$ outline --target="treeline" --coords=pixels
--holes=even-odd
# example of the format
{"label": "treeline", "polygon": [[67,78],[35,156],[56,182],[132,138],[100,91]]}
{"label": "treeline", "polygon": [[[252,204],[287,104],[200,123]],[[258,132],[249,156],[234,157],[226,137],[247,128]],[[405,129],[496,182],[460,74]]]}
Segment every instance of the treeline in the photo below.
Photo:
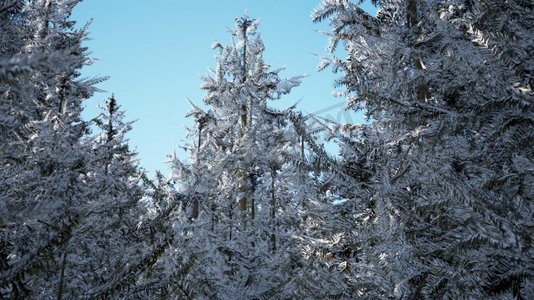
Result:
{"label": "treeline", "polygon": [[[411,0],[371,1],[380,8],[376,16],[367,15],[358,5],[363,1],[324,0],[312,14],[313,22],[328,22],[331,27],[329,50],[345,47],[344,57],[322,57],[319,69],[331,68],[341,77],[334,83],[343,89],[348,109],[366,111],[370,124],[337,124],[298,112],[296,105],[283,110],[271,108],[270,103],[290,93],[304,77],[284,78],[263,59],[264,47],[256,21],[245,16],[236,20],[229,45],[213,44],[218,54],[213,72],[202,78],[204,109],[191,102],[194,126],[189,129],[188,158],[172,156],[171,177],[146,178],[124,136],[131,128],[114,96],[110,97],[99,115],[88,121],[81,118],[82,102],[100,90],[95,86],[106,78],[81,78],[80,69],[92,62],[83,44],[88,28],[77,29],[69,17],[78,0],[0,0],[0,297],[10,299],[512,299],[528,299],[533,297],[534,252],[532,246],[534,231],[534,91],[534,40],[530,32],[534,25],[534,5],[529,1]],[[319,141],[319,136],[339,144],[339,155],[331,155]]]}

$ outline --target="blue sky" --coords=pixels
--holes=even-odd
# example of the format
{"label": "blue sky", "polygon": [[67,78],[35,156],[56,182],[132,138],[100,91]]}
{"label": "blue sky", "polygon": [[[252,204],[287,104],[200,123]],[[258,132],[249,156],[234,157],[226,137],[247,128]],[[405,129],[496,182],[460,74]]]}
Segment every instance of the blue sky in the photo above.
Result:
{"label": "blue sky", "polygon": [[[287,66],[280,76],[287,77],[303,74],[309,74],[300,86],[287,96],[272,105],[278,107],[287,107],[301,99],[297,109],[307,113],[316,113],[339,122],[364,122],[360,114],[343,112],[343,99],[332,97],[333,82],[336,77],[330,70],[317,72],[318,59],[314,54],[326,54],[327,37],[316,31],[329,29],[327,24],[313,24],[309,15],[321,1],[255,0],[154,0],[84,0],[75,8],[72,18],[82,25],[93,18],[89,31],[91,40],[84,43],[98,60],[92,65],[81,71],[84,77],[110,76],[110,79],[97,86],[107,93],[99,93],[86,103],[84,117],[88,119],[98,115],[98,106],[113,93],[126,114],[127,120],[137,120],[128,137],[132,148],[137,151],[141,166],[150,172],[160,170],[165,174],[169,173],[166,163],[167,156],[176,149],[178,156],[186,161],[187,155],[178,149],[186,140],[186,127],[191,125],[192,120],[184,117],[190,108],[187,98],[198,104],[202,103],[203,92],[200,88],[200,76],[208,73],[207,67],[215,67],[215,52],[210,47],[214,41],[229,42],[227,29],[234,27],[234,19],[247,12],[249,16],[260,20],[260,31],[266,47],[265,61],[274,68]],[[375,9],[365,4],[363,8],[374,14]]]}

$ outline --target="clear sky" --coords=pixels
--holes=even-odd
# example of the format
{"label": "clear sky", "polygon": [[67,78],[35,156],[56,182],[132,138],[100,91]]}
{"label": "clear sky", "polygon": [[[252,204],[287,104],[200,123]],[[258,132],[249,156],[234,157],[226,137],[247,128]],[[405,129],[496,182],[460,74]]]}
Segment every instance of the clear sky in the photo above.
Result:
{"label": "clear sky", "polygon": [[[128,137],[132,148],[137,151],[141,166],[151,173],[157,169],[168,175],[167,156],[175,150],[181,159],[187,160],[187,155],[178,148],[186,142],[185,127],[192,125],[192,120],[184,117],[190,108],[187,98],[198,104],[202,103],[203,92],[200,88],[200,76],[208,73],[207,67],[215,67],[215,52],[210,47],[215,40],[225,44],[230,40],[226,29],[233,28],[235,19],[247,12],[249,16],[260,21],[260,30],[266,48],[265,61],[274,68],[286,66],[286,71],[280,73],[282,77],[309,74],[298,88],[275,104],[278,108],[287,107],[301,99],[297,109],[307,113],[313,113],[344,123],[363,122],[362,116],[343,111],[343,99],[332,96],[333,82],[336,76],[329,70],[317,73],[318,58],[313,54],[326,55],[327,38],[316,31],[329,29],[326,23],[313,25],[309,14],[321,1],[258,0],[85,0],[75,8],[72,18],[81,26],[93,18],[89,31],[91,40],[84,43],[98,61],[83,70],[83,77],[110,76],[109,80],[98,85],[106,93],[99,93],[86,103],[84,118],[89,119],[98,114],[97,105],[101,104],[113,93],[125,112],[127,120],[137,120]],[[364,9],[374,14],[377,9],[365,4]]]}

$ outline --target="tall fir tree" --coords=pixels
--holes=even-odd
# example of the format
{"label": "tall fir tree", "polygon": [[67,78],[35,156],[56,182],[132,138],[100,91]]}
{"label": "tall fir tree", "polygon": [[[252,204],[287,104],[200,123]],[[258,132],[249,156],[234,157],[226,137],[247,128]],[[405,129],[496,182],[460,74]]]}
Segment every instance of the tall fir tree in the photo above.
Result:
{"label": "tall fir tree", "polygon": [[124,132],[129,129],[129,124],[122,124],[122,115],[113,99],[109,101],[108,114],[104,114],[106,131],[102,138],[92,139],[89,135],[89,123],[81,119],[82,102],[98,90],[93,85],[104,79],[80,79],[80,69],[91,62],[81,43],[87,35],[85,27],[77,30],[69,19],[70,13],[78,1],[48,1],[1,1],[0,6],[2,33],[0,76],[2,115],[0,130],[1,135],[0,204],[2,212],[0,223],[1,252],[0,291],[3,298],[67,298],[82,297],[106,281],[111,281],[121,269],[129,266],[140,254],[143,241],[133,230],[143,212],[138,202],[144,194],[137,183],[139,172],[123,138]]}
{"label": "tall fir tree", "polygon": [[87,212],[79,222],[79,228],[74,233],[67,258],[68,265],[65,271],[65,296],[78,298],[103,296],[109,287],[128,272],[130,265],[141,260],[150,247],[145,232],[136,230],[145,214],[145,209],[142,201],[145,194],[142,184],[143,172],[138,166],[134,153],[130,151],[125,135],[131,128],[132,122],[124,123],[124,114],[113,95],[106,101],[106,105],[101,114],[93,119],[99,132],[94,136],[86,137],[87,143],[92,149],[88,163],[90,171],[88,179],[84,183],[88,192],[84,199]]}
{"label": "tall fir tree", "polygon": [[305,286],[302,272],[306,267],[302,252],[308,241],[303,223],[307,213],[306,206],[310,207],[320,196],[318,177],[311,176],[311,167],[305,157],[305,138],[311,138],[293,107],[280,111],[268,107],[268,101],[277,100],[299,84],[300,77],[285,79],[279,77],[280,68],[271,72],[263,60],[264,45],[256,30],[257,22],[246,17],[237,19],[235,29],[231,31],[232,46],[213,45],[221,52],[212,76],[204,77],[202,87],[207,93],[203,101],[210,109],[206,111],[194,105],[190,115],[194,117],[196,126],[191,135],[193,141],[187,146],[191,156],[189,165],[174,158],[173,167],[175,177],[184,195],[181,213],[177,220],[182,257],[182,271],[188,265],[187,278],[190,286],[195,285],[199,298],[266,297],[294,297],[304,293]]}
{"label": "tall fir tree", "polygon": [[[371,173],[370,199],[376,199],[367,205],[375,211],[368,216],[373,220],[367,227],[371,232],[361,238],[362,258],[381,257],[381,261],[368,260],[361,270],[376,270],[361,288],[363,294],[381,298],[464,298],[495,297],[523,299],[533,295],[532,277],[533,273],[531,235],[532,225],[532,196],[529,188],[532,184],[532,122],[533,118],[532,65],[532,39],[527,33],[533,22],[532,5],[527,1],[508,1],[500,3],[492,1],[373,1],[381,7],[376,17],[367,14],[356,5],[362,1],[324,0],[313,16],[315,21],[329,19],[333,28],[331,49],[341,42],[345,45],[347,58],[325,59],[322,68],[330,64],[344,75],[338,82],[346,87],[347,105],[355,109],[364,107],[375,124],[362,131],[354,130],[342,147],[356,154],[351,160],[380,164]],[[378,157],[366,156],[355,143],[375,145]],[[356,173],[364,174],[369,169],[356,164]],[[361,136],[368,130],[375,131],[374,138]],[[378,272],[379,265],[388,267],[386,273]],[[383,234],[392,230],[397,233],[392,236]],[[374,239],[377,234],[387,238]]]}
{"label": "tall fir tree", "polygon": [[74,30],[74,22],[67,19],[77,1],[2,1],[2,26],[8,30],[2,33],[2,72],[2,113],[7,112],[7,122],[2,124],[2,154],[1,185],[2,227],[1,231],[3,251],[0,277],[2,295],[11,298],[39,298],[53,295],[62,298],[66,249],[84,211],[82,203],[87,191],[81,188],[88,175],[87,162],[90,150],[80,142],[88,127],[80,118],[81,102],[97,90],[92,86],[100,80],[85,80],[79,78],[79,68],[91,62],[80,42],[86,37],[85,28]]}

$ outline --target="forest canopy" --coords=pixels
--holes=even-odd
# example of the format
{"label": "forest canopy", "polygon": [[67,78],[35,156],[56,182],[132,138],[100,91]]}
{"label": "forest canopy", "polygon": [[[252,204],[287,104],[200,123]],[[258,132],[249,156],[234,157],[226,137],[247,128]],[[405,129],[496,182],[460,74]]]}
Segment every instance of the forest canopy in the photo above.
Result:
{"label": "forest canopy", "polygon": [[[534,38],[534,5],[531,1],[409,0],[372,1],[379,11],[372,16],[359,7],[363,1],[319,0],[310,21],[328,24],[328,55],[318,58],[318,71],[335,72],[347,110],[364,111],[370,121],[366,124],[341,124],[298,111],[298,105],[274,109],[272,102],[290,95],[306,76],[285,77],[283,69],[264,60],[265,49],[258,20],[246,15],[236,18],[227,43],[213,44],[216,57],[200,86],[205,95],[199,102],[191,101],[188,116],[195,122],[187,129],[186,158],[171,154],[170,175],[147,176],[124,134],[135,129],[114,94],[105,102],[100,113],[87,120],[81,117],[84,101],[100,91],[97,86],[107,77],[84,78],[80,72],[94,61],[84,43],[91,27],[77,27],[70,14],[80,0],[0,0],[0,298],[12,299],[518,299],[534,298],[534,201]],[[322,139],[338,144],[339,154],[327,151]]]}

